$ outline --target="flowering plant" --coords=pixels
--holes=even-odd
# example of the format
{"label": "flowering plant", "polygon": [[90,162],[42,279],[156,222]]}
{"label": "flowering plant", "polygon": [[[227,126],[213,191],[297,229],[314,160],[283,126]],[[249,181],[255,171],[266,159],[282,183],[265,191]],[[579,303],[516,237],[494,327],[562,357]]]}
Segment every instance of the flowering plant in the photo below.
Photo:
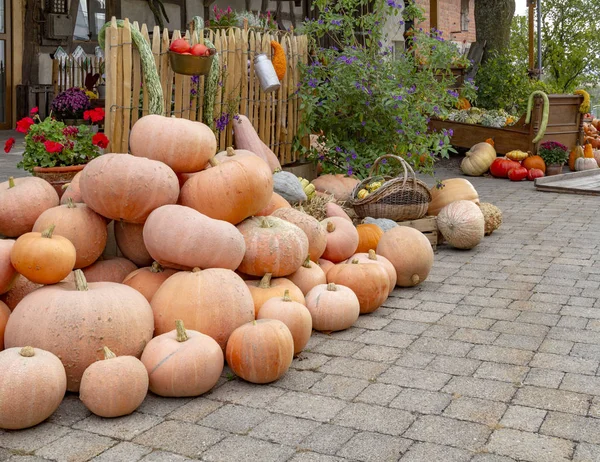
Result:
{"label": "flowering plant", "polygon": [[552,141],[547,141],[540,144],[538,148],[538,154],[544,161],[548,165],[562,165],[567,161],[568,157],[568,148],[564,145],[558,142]]}
{"label": "flowering plant", "polygon": [[[460,57],[456,46],[443,38],[441,32],[433,31],[410,30],[411,53],[383,46],[385,38],[384,24],[394,22],[399,27],[409,20],[419,19],[420,11],[413,2],[407,2],[406,8],[392,0],[376,0],[372,9],[368,0],[316,0],[319,17],[303,22],[303,32],[312,39],[313,61],[301,68],[301,81],[298,91],[303,117],[295,146],[310,159],[320,161],[325,172],[344,172],[366,178],[374,161],[383,154],[391,153],[401,156],[420,171],[431,173],[436,156],[447,157],[449,152],[453,152],[447,132],[432,132],[428,129],[429,117],[444,114],[457,103],[459,94],[450,87],[456,82],[450,69],[458,64],[465,64],[466,59]],[[299,140],[311,133],[320,133],[318,141],[319,149],[302,147]],[[326,37],[336,45],[321,49],[317,40]]]}
{"label": "flowering plant", "polygon": [[51,106],[52,112],[58,117],[62,119],[81,119],[85,111],[91,108],[90,99],[85,90],[76,87],[72,87],[58,94],[54,99]]}
{"label": "flowering plant", "polygon": [[215,5],[213,8],[214,19],[207,21],[207,27],[232,27],[237,26],[238,22],[237,16],[235,11],[229,6],[226,10],[222,10]]}
{"label": "flowering plant", "polygon": [[[17,131],[25,134],[25,149],[22,160],[16,166],[32,173],[34,167],[54,167],[78,165],[85,164],[100,154],[100,149],[106,148],[108,144],[108,138],[102,133],[94,133],[91,126],[84,125],[76,126],[68,126],[50,116],[42,120],[37,113],[37,108],[33,109],[31,116],[24,118],[17,122]],[[5,145],[5,152],[10,152],[15,142],[15,138],[10,138]]]}

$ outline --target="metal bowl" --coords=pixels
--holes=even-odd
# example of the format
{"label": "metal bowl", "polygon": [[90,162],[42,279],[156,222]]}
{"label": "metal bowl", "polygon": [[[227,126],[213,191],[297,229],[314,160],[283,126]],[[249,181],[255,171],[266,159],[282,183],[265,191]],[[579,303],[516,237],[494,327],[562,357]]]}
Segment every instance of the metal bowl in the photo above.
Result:
{"label": "metal bowl", "polygon": [[211,49],[211,56],[202,56],[186,55],[170,51],[168,51],[171,67],[175,73],[186,75],[208,75],[210,71],[216,49]]}

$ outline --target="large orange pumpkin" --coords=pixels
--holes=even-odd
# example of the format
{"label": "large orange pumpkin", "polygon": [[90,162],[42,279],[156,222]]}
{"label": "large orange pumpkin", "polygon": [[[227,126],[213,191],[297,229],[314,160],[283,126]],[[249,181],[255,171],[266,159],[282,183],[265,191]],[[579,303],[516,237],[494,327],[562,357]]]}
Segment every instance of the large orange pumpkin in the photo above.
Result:
{"label": "large orange pumpkin", "polygon": [[383,230],[378,226],[374,224],[360,224],[356,226],[359,238],[358,246],[356,250],[357,253],[366,253],[377,248],[377,245],[381,236],[383,235]]}
{"label": "large orange pumpkin", "polygon": [[309,243],[308,253],[313,261],[317,261],[322,255],[327,244],[327,232],[317,219],[308,214],[292,208],[276,209],[272,214],[272,216],[280,218],[294,224],[304,231],[308,239]]}
{"label": "large orange pumpkin", "polygon": [[302,264],[308,252],[308,238],[302,229],[290,222],[273,216],[248,218],[237,226],[244,237],[246,248],[245,256],[237,269],[243,273],[254,276],[261,276],[268,272],[277,277],[289,275],[295,272]]}
{"label": "large orange pumpkin", "polygon": [[133,262],[138,266],[147,266],[152,264],[153,260],[145,246],[143,239],[143,232],[144,224],[133,223],[129,223],[122,221],[114,221],[114,233],[116,242],[119,249],[125,257]]}
{"label": "large orange pumpkin", "polygon": [[104,250],[107,240],[107,227],[104,218],[82,203],[75,203],[71,200],[67,204],[54,207],[43,212],[36,221],[33,227],[33,232],[41,232],[55,224],[54,234],[67,238],[74,246],[76,250],[76,259],[74,268],[81,268],[89,266],[97,260]]}
{"label": "large orange pumpkin", "polygon": [[9,291],[12,287],[15,281],[18,276],[18,272],[14,268],[11,263],[10,254],[15,242],[14,240],[6,239],[0,239],[0,294],[3,294]]}
{"label": "large orange pumpkin", "polygon": [[396,271],[392,263],[386,258],[380,255],[377,255],[375,250],[371,249],[366,253],[357,253],[350,257],[346,263],[350,262],[356,258],[360,263],[365,263],[378,264],[383,267],[386,271],[388,275],[390,285],[389,290],[389,295],[393,291],[396,285],[397,277]]}
{"label": "large orange pumpkin", "polygon": [[120,220],[136,223],[143,223],[153,210],[163,205],[176,203],[179,193],[179,183],[177,177],[171,168],[161,162],[125,154],[105,154],[90,161],[83,171],[80,180],[80,187],[83,200],[88,206],[101,215],[114,220]]}
{"label": "large orange pumpkin", "polygon": [[328,260],[320,258],[318,261],[319,266],[322,268],[325,274],[336,264]]}
{"label": "large orange pumpkin", "polygon": [[314,329],[318,331],[329,332],[343,330],[350,328],[360,316],[360,303],[356,295],[350,288],[332,283],[317,285],[306,295],[306,304],[307,308],[311,314]]}
{"label": "large orange pumpkin", "polygon": [[17,237],[32,230],[34,224],[41,213],[48,209],[59,205],[59,198],[54,188],[46,181],[37,177],[11,178],[7,181],[0,184],[0,234],[9,237]]}
{"label": "large orange pumpkin", "polygon": [[151,159],[165,163],[176,172],[196,172],[204,168],[210,158],[216,154],[217,148],[217,140],[212,130],[205,124],[183,118],[167,117],[153,114],[142,117],[132,126],[129,143],[132,155]]}
{"label": "large orange pumpkin", "polygon": [[11,311],[6,304],[0,301],[0,351],[4,350],[4,334],[5,328],[9,318]]}
{"label": "large orange pumpkin", "polygon": [[257,216],[265,216],[270,215],[279,209],[291,209],[291,206],[288,201],[281,196],[275,192],[273,192],[272,196],[268,204],[260,211],[254,214]]}
{"label": "large orange pumpkin", "polygon": [[237,269],[243,258],[246,250],[244,237],[234,225],[224,221],[212,219],[188,207],[177,205],[168,205],[159,208],[152,212],[145,223],[143,233],[144,244],[152,257],[163,266],[178,269],[188,270],[196,267],[205,268],[224,268],[233,270]]}
{"label": "large orange pumpkin", "polygon": [[326,283],[326,275],[323,269],[317,264],[311,261],[309,256],[299,269],[293,274],[289,275],[288,279],[294,283],[302,292],[305,296],[311,289],[317,285]]}
{"label": "large orange pumpkin", "polygon": [[11,314],[5,330],[5,346],[9,348],[17,346],[30,345],[50,351],[61,359],[67,372],[67,390],[78,392],[82,375],[87,367],[102,357],[102,347],[109,344],[117,355],[129,355],[139,357],[152,336],[154,328],[152,311],[147,301],[139,292],[123,284],[109,283],[87,283],[81,270],[75,270],[75,283],[62,283],[43,287],[31,293],[22,300]]}
{"label": "large orange pumpkin", "polygon": [[546,165],[543,159],[538,155],[531,155],[523,160],[522,164],[527,170],[534,169],[538,169],[545,173],[546,169]]}
{"label": "large orange pumpkin", "polygon": [[83,202],[80,189],[79,181],[81,177],[82,172],[80,170],[71,180],[71,182],[64,186],[65,189],[63,194],[60,198],[60,204],[68,204],[70,199],[76,203],[81,203]]}
{"label": "large orange pumpkin", "polygon": [[261,280],[246,280],[245,282],[249,289],[253,300],[255,317],[257,316],[263,304],[271,298],[278,297],[283,297],[286,290],[288,290],[291,298],[295,301],[304,304],[305,302],[304,296],[302,292],[293,282],[286,278],[278,278],[272,279],[272,274],[266,273]]}
{"label": "large orange pumpkin", "polygon": [[317,191],[334,195],[335,199],[339,201],[347,201],[349,198],[354,188],[360,181],[357,179],[345,176],[341,174],[325,174],[327,175],[322,175],[312,181],[312,183],[315,187]]}
{"label": "large orange pumpkin", "polygon": [[152,266],[137,269],[125,277],[122,283],[131,287],[137,290],[150,302],[155,293],[165,280],[177,272],[176,270],[162,267],[158,262],[153,262]]}
{"label": "large orange pumpkin", "polygon": [[137,269],[136,265],[128,259],[121,257],[106,257],[97,261],[93,264],[87,267],[82,269],[88,282],[109,282],[122,283],[129,274]]}
{"label": "large orange pumpkin", "polygon": [[459,200],[469,200],[479,205],[479,197],[477,192],[471,183],[467,180],[463,178],[453,178],[451,179],[443,180],[440,185],[433,186],[430,191],[432,198],[428,208],[427,215],[436,216],[442,208],[452,202]]}
{"label": "large orange pumpkin", "polygon": [[8,306],[11,311],[15,309],[19,302],[28,294],[44,286],[43,285],[32,282],[23,276],[18,276],[15,281],[11,289],[7,292],[1,295],[0,296],[0,301],[4,302]]}
{"label": "large orange pumpkin", "polygon": [[329,260],[332,262],[337,263],[344,261],[356,252],[359,241],[359,237],[358,232],[352,223],[340,217],[330,217],[320,222],[327,231],[327,244],[324,252],[322,258]]}
{"label": "large orange pumpkin", "polygon": [[155,321],[155,336],[171,331],[176,319],[182,320],[187,327],[208,335],[216,340],[224,351],[229,336],[234,329],[247,322],[254,319],[254,309],[252,297],[250,291],[242,279],[232,271],[220,268],[201,270],[196,268],[192,272],[184,271],[178,272],[167,279],[154,294],[151,303]]}
{"label": "large orange pumpkin", "polygon": [[271,199],[273,192],[273,177],[269,167],[263,160],[255,156],[245,156],[221,163],[211,158],[211,168],[202,171],[188,179],[182,188],[179,200],[180,204],[190,207],[211,218],[227,221],[233,224],[237,224],[265,208]]}

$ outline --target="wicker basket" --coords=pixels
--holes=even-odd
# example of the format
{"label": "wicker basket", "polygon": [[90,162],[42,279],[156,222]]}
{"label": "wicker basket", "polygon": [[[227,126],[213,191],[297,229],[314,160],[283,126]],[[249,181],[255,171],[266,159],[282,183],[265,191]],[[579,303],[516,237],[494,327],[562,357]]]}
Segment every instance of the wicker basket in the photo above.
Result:
{"label": "wicker basket", "polygon": [[[431,198],[431,194],[426,184],[417,178],[413,169],[404,159],[396,155],[388,154],[380,157],[375,161],[370,172],[370,177],[364,180],[355,187],[351,194],[350,203],[359,217],[387,218],[396,221],[413,220],[425,217]],[[397,160],[403,168],[403,175],[396,177],[377,174],[381,160],[389,158]],[[357,196],[359,191],[374,181],[382,181],[383,185],[360,200]]]}

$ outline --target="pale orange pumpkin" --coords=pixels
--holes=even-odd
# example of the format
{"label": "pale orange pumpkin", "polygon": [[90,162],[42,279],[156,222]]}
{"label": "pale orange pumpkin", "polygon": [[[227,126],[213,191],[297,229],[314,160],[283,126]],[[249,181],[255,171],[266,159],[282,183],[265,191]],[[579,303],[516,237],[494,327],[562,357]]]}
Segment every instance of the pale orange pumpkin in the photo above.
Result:
{"label": "pale orange pumpkin", "polygon": [[317,285],[326,283],[326,275],[323,269],[317,264],[311,261],[308,256],[301,267],[287,278],[294,283],[302,292],[305,296],[311,289]]}
{"label": "pale orange pumpkin", "polygon": [[343,218],[339,217],[330,217],[320,222],[327,231],[327,244],[324,252],[322,258],[338,263],[344,261],[356,252],[359,241],[359,235],[354,225]]}
{"label": "pale orange pumpkin", "polygon": [[383,234],[383,230],[378,226],[374,224],[360,224],[356,226],[359,237],[359,242],[356,251],[358,253],[366,253],[377,248],[379,240]]}
{"label": "pale orange pumpkin", "polygon": [[192,272],[182,271],[171,276],[161,285],[152,298],[151,304],[155,321],[155,336],[171,331],[176,320],[180,319],[190,328],[214,338],[224,351],[229,336],[234,329],[255,318],[252,296],[249,289],[241,278],[231,270],[217,268],[202,270],[195,268]]}
{"label": "pale orange pumpkin", "polygon": [[8,181],[0,183],[0,234],[9,237],[17,237],[32,230],[34,223],[42,212],[59,204],[59,198],[54,188],[46,181],[37,177],[14,178],[10,177]]}
{"label": "pale orange pumpkin", "polygon": [[396,270],[397,278],[397,285],[401,287],[409,287],[414,286],[424,281],[427,277],[433,265],[434,257],[433,250],[429,241],[425,235],[416,229],[406,226],[399,226],[386,231],[380,239],[376,252],[390,261]]}
{"label": "pale orange pumpkin", "polygon": [[327,244],[327,233],[325,229],[317,219],[308,214],[292,208],[285,208],[273,211],[272,216],[280,218],[294,224],[304,231],[309,241],[309,246],[308,253],[313,261],[317,261],[322,255]]}
{"label": "pale orange pumpkin", "polygon": [[325,274],[336,264],[330,261],[322,258],[318,260],[318,263],[321,268],[322,268]]}
{"label": "pale orange pumpkin", "polygon": [[[249,150],[245,149],[235,149],[229,145],[226,150],[218,153],[213,157],[220,162],[227,162],[227,161],[242,157],[253,156],[257,157],[257,154]],[[207,163],[206,167],[207,169],[212,167],[210,163]]]}
{"label": "pale orange pumpkin", "polygon": [[144,347],[152,337],[154,327],[152,311],[147,301],[139,292],[125,285],[105,282],[88,284],[81,270],[75,270],[75,283],[64,282],[43,287],[32,292],[21,301],[11,314],[5,330],[5,346],[9,348],[17,346],[30,345],[50,351],[61,359],[67,371],[67,390],[78,392],[82,375],[87,367],[101,357],[102,347],[109,344],[117,355],[140,356]]}
{"label": "pale orange pumpkin", "polygon": [[4,334],[5,328],[9,318],[11,311],[6,304],[0,301],[0,351],[4,350]]}
{"label": "pale orange pumpkin", "polygon": [[82,173],[80,170],[71,180],[71,182],[62,187],[65,189],[63,194],[60,198],[60,203],[61,205],[69,203],[69,199],[76,203],[82,203],[83,201],[81,194],[79,182]]}
{"label": "pale orange pumpkin", "polygon": [[236,157],[229,161],[220,163],[215,159],[211,159],[211,168],[202,171],[187,180],[182,188],[179,200],[180,204],[194,209],[210,218],[227,221],[233,224],[237,224],[265,208],[271,199],[273,192],[273,176],[267,164],[261,159],[255,156]]}
{"label": "pale orange pumpkin", "polygon": [[97,361],[89,366],[83,373],[79,393],[79,398],[90,411],[98,416],[110,418],[128,415],[135,411],[143,402],[147,394],[149,382],[148,373],[143,363],[137,358],[133,356],[116,356],[108,347],[103,346],[104,360]]}
{"label": "pale orange pumpkin", "polygon": [[266,207],[265,207],[260,211],[255,214],[255,216],[267,216],[272,214],[279,209],[291,209],[291,206],[288,201],[281,196],[275,192],[273,192],[272,196],[269,202]]}
{"label": "pale orange pumpkin", "polygon": [[0,374],[0,429],[15,430],[29,428],[42,422],[53,414],[62,402],[66,389],[66,381],[65,369],[59,358],[47,351],[29,346],[9,348],[0,353],[0,368],[4,373]]}
{"label": "pale orange pumpkin", "polygon": [[10,290],[4,294],[0,295],[0,301],[4,302],[8,306],[11,311],[15,309],[19,302],[28,294],[44,286],[43,285],[32,282],[23,276],[18,276]]}
{"label": "pale orange pumpkin", "polygon": [[114,221],[114,234],[117,245],[122,254],[137,265],[141,267],[151,265],[153,260],[145,246],[143,239],[143,235],[144,223],[129,223],[122,221]]}
{"label": "pale orange pumpkin", "polygon": [[263,304],[271,298],[278,297],[282,297],[288,289],[291,299],[304,305],[305,301],[302,291],[292,282],[286,278],[278,278],[272,279],[272,274],[266,273],[261,280],[246,280],[245,282],[249,289],[253,300],[255,317],[257,316]]}
{"label": "pale orange pumpkin", "polygon": [[293,301],[289,294],[289,290],[285,290],[283,297],[272,298],[266,301],[261,308],[259,313],[256,319],[276,319],[284,323],[289,329],[293,339],[294,345],[294,355],[296,356],[304,349],[310,338],[312,331],[312,321],[311,314],[303,304]]}
{"label": "pale orange pumpkin", "polygon": [[54,207],[43,212],[36,221],[33,227],[34,232],[41,232],[55,224],[54,234],[67,238],[73,245],[76,251],[75,269],[89,266],[97,260],[104,250],[107,240],[107,227],[104,218],[99,215],[82,203],[74,203],[71,199],[67,204]]}
{"label": "pale orange pumpkin", "polygon": [[538,155],[530,155],[525,159],[523,160],[522,165],[528,170],[535,168],[541,170],[545,173],[546,169],[546,165],[542,157]]}
{"label": "pale orange pumpkin", "polygon": [[163,266],[178,269],[189,270],[195,267],[206,268],[224,268],[233,270],[237,269],[243,258],[246,250],[244,238],[237,228],[228,222],[212,219],[188,207],[177,205],[167,205],[159,208],[152,212],[144,226],[143,237],[145,246],[152,257]]}
{"label": "pale orange pumpkin", "polygon": [[381,306],[388,296],[389,292],[389,278],[387,273],[384,268],[378,265],[359,263],[359,259],[354,259],[350,262],[337,264],[327,272],[327,282],[345,286],[351,289],[356,295],[359,301],[361,314],[371,313]]}
{"label": "pale orange pumpkin", "polygon": [[367,263],[378,264],[384,268],[388,275],[390,285],[389,290],[390,295],[394,289],[396,285],[397,277],[396,271],[394,265],[386,258],[380,255],[377,255],[376,250],[371,249],[366,253],[357,253],[348,259],[346,263],[350,262],[356,258],[360,263]]}
{"label": "pale orange pumpkin", "polygon": [[166,279],[177,272],[176,270],[162,267],[158,262],[153,262],[152,266],[137,269],[125,277],[122,283],[135,289],[143,295],[150,302],[154,294]]}
{"label": "pale orange pumpkin", "polygon": [[127,276],[128,275],[137,269],[137,267],[134,263],[127,259],[122,257],[106,257],[97,261],[93,264],[87,267],[82,269],[88,282],[109,282],[122,283]]}
{"label": "pale orange pumpkin", "polygon": [[292,362],[294,354],[294,341],[289,329],[283,322],[275,319],[261,319],[242,325],[231,334],[226,351],[226,361],[235,374],[248,382],[260,384],[270,383],[279,379],[286,373]]}
{"label": "pale orange pumpkin", "polygon": [[11,263],[10,254],[15,241],[10,239],[0,239],[0,294],[3,294],[9,291],[12,287],[15,281],[18,276],[18,272],[14,268]]}
{"label": "pale orange pumpkin", "polygon": [[317,191],[334,195],[335,199],[339,201],[348,201],[355,186],[361,182],[357,179],[345,176],[341,174],[325,174],[327,175],[322,175],[313,180],[312,183],[315,187]]}
{"label": "pale orange pumpkin", "polygon": [[333,217],[340,217],[345,219],[350,222],[352,222],[352,220],[343,208],[334,202],[326,202],[325,209],[325,213],[328,218]]}
{"label": "pale orange pumpkin", "polygon": [[76,249],[68,239],[59,235],[54,235],[54,225],[41,232],[30,232],[19,237],[11,250],[11,262],[14,268],[21,274],[31,281],[41,284],[53,284],[61,281],[73,270],[76,259]]}
{"label": "pale orange pumpkin", "polygon": [[152,114],[140,118],[133,126],[130,133],[129,144],[132,155],[151,159],[165,163],[176,172],[195,172],[203,169],[209,159],[215,155],[217,150],[217,140],[212,130],[206,125],[197,121],[193,121],[183,118],[168,117]]}
{"label": "pale orange pumpkin", "polygon": [[295,272],[302,264],[308,252],[308,238],[302,229],[290,222],[273,216],[247,218],[237,226],[245,240],[246,250],[244,257],[238,268],[243,273],[254,276],[261,276],[269,272],[276,277],[289,275]]}
{"label": "pale orange pumpkin", "polygon": [[457,200],[469,200],[479,205],[479,197],[477,192],[471,183],[467,180],[463,178],[453,178],[451,179],[443,180],[440,185],[433,186],[430,190],[432,198],[428,208],[427,215],[433,216],[438,214],[441,209],[446,205]]}
{"label": "pale orange pumpkin", "polygon": [[222,348],[213,338],[198,331],[185,329],[183,321],[175,320],[176,329],[157,336],[150,341],[144,350],[141,359],[145,366],[150,379],[150,390],[159,396],[172,397],[181,397],[198,396],[208,391],[215,386],[219,379],[224,367],[224,357]]}
{"label": "pale orange pumpkin", "polygon": [[163,205],[176,203],[179,193],[179,182],[173,170],[162,162],[125,154],[105,154],[90,161],[82,172],[80,180],[80,187],[83,200],[89,207],[101,215],[111,219],[137,223],[143,223],[153,210]]}
{"label": "pale orange pumpkin", "polygon": [[350,288],[332,283],[317,285],[306,295],[306,305],[311,315],[313,323],[313,329],[324,332],[330,332],[344,330],[350,328],[356,321],[360,314],[360,303],[356,295]]}

